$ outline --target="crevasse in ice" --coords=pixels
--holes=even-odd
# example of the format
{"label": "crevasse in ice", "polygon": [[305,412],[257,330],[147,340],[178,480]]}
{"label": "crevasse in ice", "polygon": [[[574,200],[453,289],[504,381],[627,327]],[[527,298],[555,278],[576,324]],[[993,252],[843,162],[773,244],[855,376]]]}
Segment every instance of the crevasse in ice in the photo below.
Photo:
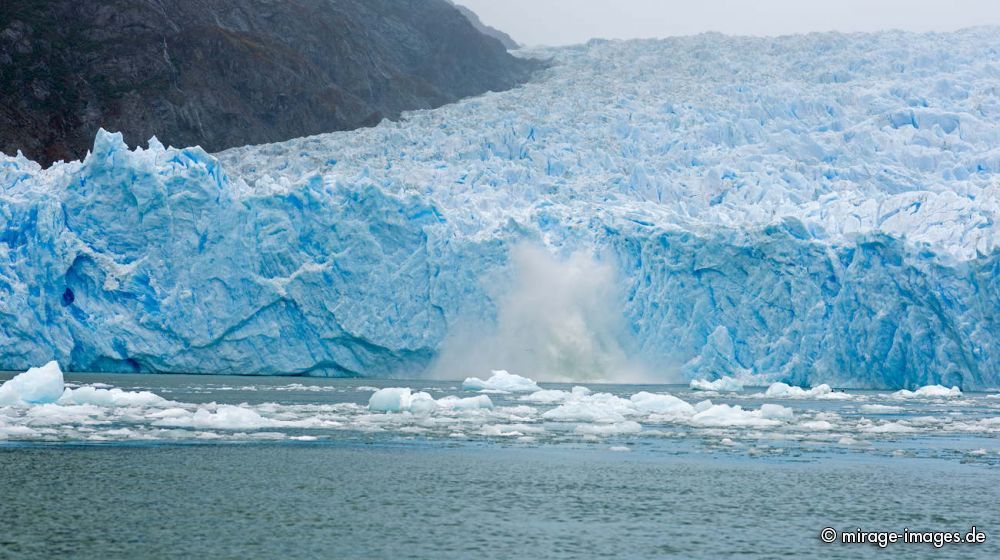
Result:
{"label": "crevasse in ice", "polygon": [[511,247],[528,242],[559,256],[585,251],[615,269],[622,350],[645,361],[664,380],[752,375],[799,385],[911,388],[934,384],[965,389],[1000,385],[1000,215],[1000,73],[995,64],[1000,35],[994,27],[943,34],[817,34],[776,38],[735,38],[714,34],[655,41],[605,42],[528,53],[553,59],[551,67],[525,87],[475,98],[370,128],[208,154],[198,148],[128,148],[118,135],[101,131],[88,158],[45,169],[20,156],[0,156],[0,369],[21,369],[53,359],[73,370],[414,376],[428,367],[460,324],[496,320]]}

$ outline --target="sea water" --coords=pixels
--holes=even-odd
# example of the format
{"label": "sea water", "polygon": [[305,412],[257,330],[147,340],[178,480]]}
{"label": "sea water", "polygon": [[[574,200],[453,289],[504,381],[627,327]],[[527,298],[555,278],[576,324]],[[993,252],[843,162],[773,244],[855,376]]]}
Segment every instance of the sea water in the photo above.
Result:
{"label": "sea water", "polygon": [[[120,404],[71,403],[0,407],[0,557],[135,557],[534,558],[622,557],[626,558],[797,557],[849,558],[900,555],[916,558],[997,558],[1000,521],[1000,441],[997,437],[1000,398],[979,393],[921,398],[889,392],[849,391],[843,396],[767,396],[764,387],[717,393],[696,392],[682,386],[589,385],[589,394],[570,385],[540,384],[544,394],[468,391],[454,381],[66,374],[68,387],[147,392],[162,398],[119,398]],[[871,545],[821,542],[820,531],[969,531],[974,526],[987,537],[985,543]],[[371,394],[383,387],[407,387],[444,403],[444,397],[488,396],[493,408],[377,413],[367,409]],[[699,410],[726,405],[707,417],[635,411],[621,404],[641,393],[674,396]]]}

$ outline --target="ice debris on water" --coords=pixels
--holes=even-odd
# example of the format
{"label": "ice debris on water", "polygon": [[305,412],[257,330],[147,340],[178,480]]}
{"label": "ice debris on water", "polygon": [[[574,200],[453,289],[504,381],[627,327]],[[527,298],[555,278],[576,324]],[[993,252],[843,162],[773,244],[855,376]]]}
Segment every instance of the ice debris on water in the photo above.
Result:
{"label": "ice debris on water", "polygon": [[962,396],[962,392],[959,387],[953,386],[949,388],[941,385],[928,385],[930,386],[919,387],[916,391],[902,390],[893,393],[893,396],[900,399],[917,398],[950,398]]}
{"label": "ice debris on water", "polygon": [[774,398],[811,398],[828,400],[845,399],[851,399],[850,395],[844,392],[834,391],[828,384],[821,384],[809,389],[807,389],[778,382],[770,385],[764,394],[765,397]]}
{"label": "ice debris on water", "polygon": [[119,406],[150,406],[170,402],[160,396],[148,391],[128,392],[118,388],[102,388],[108,386],[83,386],[75,388],[68,387],[64,380],[62,371],[57,362],[53,361],[39,367],[33,367],[0,385],[0,405],[33,405],[51,403],[57,403],[63,405],[92,405],[112,407]]}
{"label": "ice debris on water", "polygon": [[374,412],[402,412],[425,413],[441,408],[461,410],[476,409],[493,409],[492,400],[486,395],[464,398],[449,396],[436,400],[429,394],[425,392],[414,392],[409,388],[384,388],[375,392],[369,399],[368,408]]}
{"label": "ice debris on water", "polygon": [[537,383],[531,379],[510,373],[504,370],[493,370],[491,376],[486,380],[474,377],[470,377],[465,379],[462,385],[463,389],[471,391],[523,392],[530,392],[539,390]]}
{"label": "ice debris on water", "polygon": [[709,391],[713,391],[717,392],[724,391],[732,392],[737,391],[742,391],[744,387],[743,382],[733,377],[722,377],[713,381],[698,379],[691,380],[689,385],[692,390]]}
{"label": "ice debris on water", "polygon": [[[309,391],[291,395],[280,386],[247,382],[219,394],[235,397],[232,403],[170,401],[150,390],[126,390],[102,384],[68,384],[59,382],[54,365],[23,373],[3,386],[4,402],[0,403],[0,441],[81,442],[138,441],[229,441],[272,440],[309,441],[356,438],[360,434],[380,434],[389,438],[497,439],[533,445],[561,442],[604,442],[610,445],[673,438],[704,440],[710,447],[757,449],[760,442],[813,448],[824,445],[847,445],[859,449],[878,449],[880,442],[932,433],[991,438],[1000,433],[1000,418],[996,418],[996,399],[974,393],[964,394],[940,386],[911,392],[934,403],[916,402],[920,397],[901,398],[892,392],[843,393],[848,396],[831,403],[828,396],[837,392],[776,386],[771,395],[796,408],[762,400],[772,399],[763,393],[736,392],[695,402],[687,400],[693,393],[674,394],[646,386],[630,390],[614,385],[600,391],[578,385],[569,389],[541,389],[529,393],[451,394],[457,387],[431,383],[422,390],[390,386],[365,395],[349,388],[333,402]],[[270,394],[279,397],[278,402],[239,402],[240,392],[258,397]]]}

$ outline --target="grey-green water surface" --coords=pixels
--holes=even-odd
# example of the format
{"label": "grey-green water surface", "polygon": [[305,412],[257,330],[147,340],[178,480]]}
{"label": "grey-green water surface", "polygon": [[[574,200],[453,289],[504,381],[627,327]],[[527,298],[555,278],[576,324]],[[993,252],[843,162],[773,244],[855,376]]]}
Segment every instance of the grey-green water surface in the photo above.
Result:
{"label": "grey-green water surface", "polygon": [[[669,392],[693,403],[705,398],[754,411],[769,402],[790,408],[793,415],[768,424],[748,413],[732,425],[703,425],[691,419],[636,414],[638,431],[612,419],[553,421],[545,413],[558,405],[526,401],[517,395],[491,394],[495,409],[435,413],[430,416],[370,413],[364,405],[375,386],[411,385],[438,398],[446,394],[467,395],[454,382],[342,380],[176,376],[68,376],[72,386],[112,384],[133,392],[147,388],[170,402],[141,397],[106,405],[47,405],[0,408],[0,509],[0,558],[781,558],[1000,558],[1000,472],[995,431],[998,399],[988,395],[965,395],[956,399],[901,400],[886,394],[859,391],[841,400],[764,398],[758,390],[708,396],[679,387],[596,386],[591,389],[625,397],[640,391]],[[984,544],[890,544],[885,550],[871,545],[822,544],[821,529],[968,531],[974,525],[988,536]]]}
{"label": "grey-green water surface", "polygon": [[[85,447],[0,448],[0,475],[2,482],[0,556],[15,558],[631,558],[820,557],[997,558],[1000,553],[993,531],[1000,527],[998,477],[995,469],[931,459],[866,457],[808,461],[608,452],[604,450],[508,447],[497,444],[475,445],[219,444]],[[916,529],[967,530],[973,525],[989,534],[986,544],[950,544],[939,550],[924,544],[894,544],[883,550],[870,545],[822,544],[818,538],[821,528],[888,530]]]}

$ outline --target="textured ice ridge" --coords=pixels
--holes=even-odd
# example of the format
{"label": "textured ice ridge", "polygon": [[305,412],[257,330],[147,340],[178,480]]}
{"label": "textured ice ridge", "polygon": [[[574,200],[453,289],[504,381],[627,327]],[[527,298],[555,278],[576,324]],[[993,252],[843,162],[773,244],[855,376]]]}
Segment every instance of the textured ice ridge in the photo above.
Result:
{"label": "textured ice ridge", "polygon": [[617,271],[624,351],[652,362],[662,379],[754,376],[801,385],[909,388],[933,384],[969,388],[1000,386],[1000,219],[1000,71],[994,62],[1000,36],[995,28],[946,34],[817,34],[776,38],[732,38],[714,34],[657,41],[602,42],[534,53],[553,58],[552,69],[525,87],[408,115],[401,122],[209,155],[198,148],[127,148],[118,135],[100,132],[87,159],[43,169],[22,157],[0,156],[0,359],[0,369],[20,369],[54,359],[72,370],[369,375],[416,374],[431,365],[449,334],[464,320],[493,321],[511,246],[528,241],[559,255],[585,250]]}

